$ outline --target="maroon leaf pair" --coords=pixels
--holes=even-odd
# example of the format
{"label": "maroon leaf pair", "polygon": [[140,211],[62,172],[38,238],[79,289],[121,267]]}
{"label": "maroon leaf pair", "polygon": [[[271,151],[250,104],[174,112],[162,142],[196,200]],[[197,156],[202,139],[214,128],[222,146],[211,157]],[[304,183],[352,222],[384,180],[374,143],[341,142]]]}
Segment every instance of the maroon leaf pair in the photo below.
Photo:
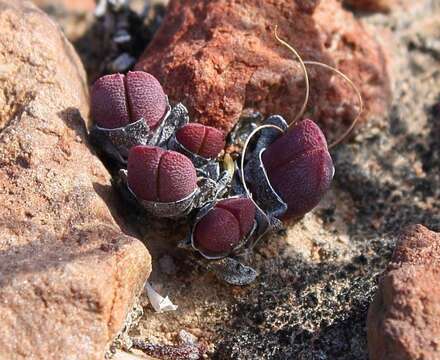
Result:
{"label": "maroon leaf pair", "polygon": [[123,127],[140,119],[144,118],[151,129],[156,128],[159,124],[165,113],[168,105],[167,98],[159,81],[149,73],[137,71],[135,72],[130,72],[126,75],[120,74],[116,74],[104,76],[98,79],[93,86],[91,93],[91,113],[94,120],[98,126],[108,129]]}

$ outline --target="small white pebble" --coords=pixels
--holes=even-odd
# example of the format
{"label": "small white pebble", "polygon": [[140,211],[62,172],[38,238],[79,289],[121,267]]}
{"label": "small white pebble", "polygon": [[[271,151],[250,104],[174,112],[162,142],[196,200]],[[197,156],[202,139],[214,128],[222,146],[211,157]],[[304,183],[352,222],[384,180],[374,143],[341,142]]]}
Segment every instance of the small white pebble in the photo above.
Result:
{"label": "small white pebble", "polygon": [[163,312],[169,311],[173,311],[177,310],[178,307],[172,303],[168,296],[164,297],[163,297],[157,292],[153,289],[151,285],[147,281],[145,288],[150,302],[155,311],[160,313]]}

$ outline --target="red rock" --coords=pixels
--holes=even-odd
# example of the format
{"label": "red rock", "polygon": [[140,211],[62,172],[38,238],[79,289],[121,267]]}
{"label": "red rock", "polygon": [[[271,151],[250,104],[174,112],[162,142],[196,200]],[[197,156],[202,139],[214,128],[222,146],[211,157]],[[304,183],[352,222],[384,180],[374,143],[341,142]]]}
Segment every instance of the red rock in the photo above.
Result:
{"label": "red rock", "polygon": [[0,111],[0,319],[1,326],[0,359],[103,359],[107,345],[121,328],[151,269],[150,257],[144,245],[138,240],[123,233],[118,225],[123,223],[114,210],[108,208],[112,198],[110,175],[88,146],[84,120],[89,112],[87,86],[84,70],[77,55],[56,24],[29,2],[0,0],[0,52],[2,56]]}
{"label": "red rock", "polygon": [[[275,25],[279,25],[279,34],[296,48],[306,60],[316,60],[335,66],[351,77],[361,90],[369,113],[383,113],[387,108],[390,97],[390,87],[386,67],[386,59],[382,49],[350,12],[344,10],[337,0],[322,1],[311,14],[314,4],[307,9],[305,5],[316,2],[283,0],[275,2],[254,0],[239,2],[228,0],[199,1],[191,0],[171,0],[163,25],[135,67],[149,72],[157,77],[172,100],[185,102],[194,120],[227,131],[231,130],[245,107],[256,108],[264,114],[281,114],[291,121],[298,112],[304,97],[303,77],[298,64],[292,55],[274,39],[273,30]],[[352,89],[339,80],[334,81],[333,73],[312,65],[309,69],[312,89],[308,109],[310,117],[323,125],[325,130],[341,133],[352,120],[355,113],[356,99]]]}
{"label": "red rock", "polygon": [[370,360],[399,360],[436,359],[440,358],[440,286],[439,282],[440,274],[440,234],[431,231],[420,225],[415,225],[407,228],[400,236],[389,267],[381,277],[376,297],[370,307],[368,315],[368,343]]}

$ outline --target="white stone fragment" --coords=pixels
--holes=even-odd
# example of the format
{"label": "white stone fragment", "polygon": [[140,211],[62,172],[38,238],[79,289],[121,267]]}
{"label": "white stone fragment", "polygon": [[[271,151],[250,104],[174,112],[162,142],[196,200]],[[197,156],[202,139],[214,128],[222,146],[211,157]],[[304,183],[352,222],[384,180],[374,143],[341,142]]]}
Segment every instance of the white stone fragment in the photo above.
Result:
{"label": "white stone fragment", "polygon": [[168,296],[164,297],[163,297],[157,292],[152,287],[149,282],[147,282],[145,287],[146,289],[147,295],[151,304],[155,311],[160,313],[163,312],[169,311],[173,311],[177,310],[178,306],[174,305],[171,301]]}

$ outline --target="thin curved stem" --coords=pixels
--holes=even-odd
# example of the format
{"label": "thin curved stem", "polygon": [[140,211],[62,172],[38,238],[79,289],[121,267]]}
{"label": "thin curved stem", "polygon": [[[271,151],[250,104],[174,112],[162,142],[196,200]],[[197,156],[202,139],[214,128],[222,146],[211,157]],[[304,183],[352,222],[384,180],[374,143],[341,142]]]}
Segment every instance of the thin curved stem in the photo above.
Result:
{"label": "thin curved stem", "polygon": [[304,61],[304,64],[309,65],[314,65],[323,67],[334,72],[343,78],[352,88],[355,92],[358,98],[359,106],[359,110],[357,115],[353,121],[348,129],[339,137],[328,146],[329,149],[333,148],[344,140],[351,132],[360,118],[363,111],[364,106],[362,96],[360,91],[350,78],[343,73],[339,70],[329,65],[320,62],[312,61]]}
{"label": "thin curved stem", "polygon": [[278,26],[275,26],[274,33],[274,35],[277,41],[288,49],[295,55],[299,62],[301,67],[304,74],[304,77],[306,89],[304,101],[301,108],[299,112],[294,119],[289,125],[289,127],[290,127],[296,123],[303,115],[307,106],[308,100],[309,100],[310,86],[309,79],[305,63],[302,59],[298,52],[289,44],[278,36],[277,30]]}

